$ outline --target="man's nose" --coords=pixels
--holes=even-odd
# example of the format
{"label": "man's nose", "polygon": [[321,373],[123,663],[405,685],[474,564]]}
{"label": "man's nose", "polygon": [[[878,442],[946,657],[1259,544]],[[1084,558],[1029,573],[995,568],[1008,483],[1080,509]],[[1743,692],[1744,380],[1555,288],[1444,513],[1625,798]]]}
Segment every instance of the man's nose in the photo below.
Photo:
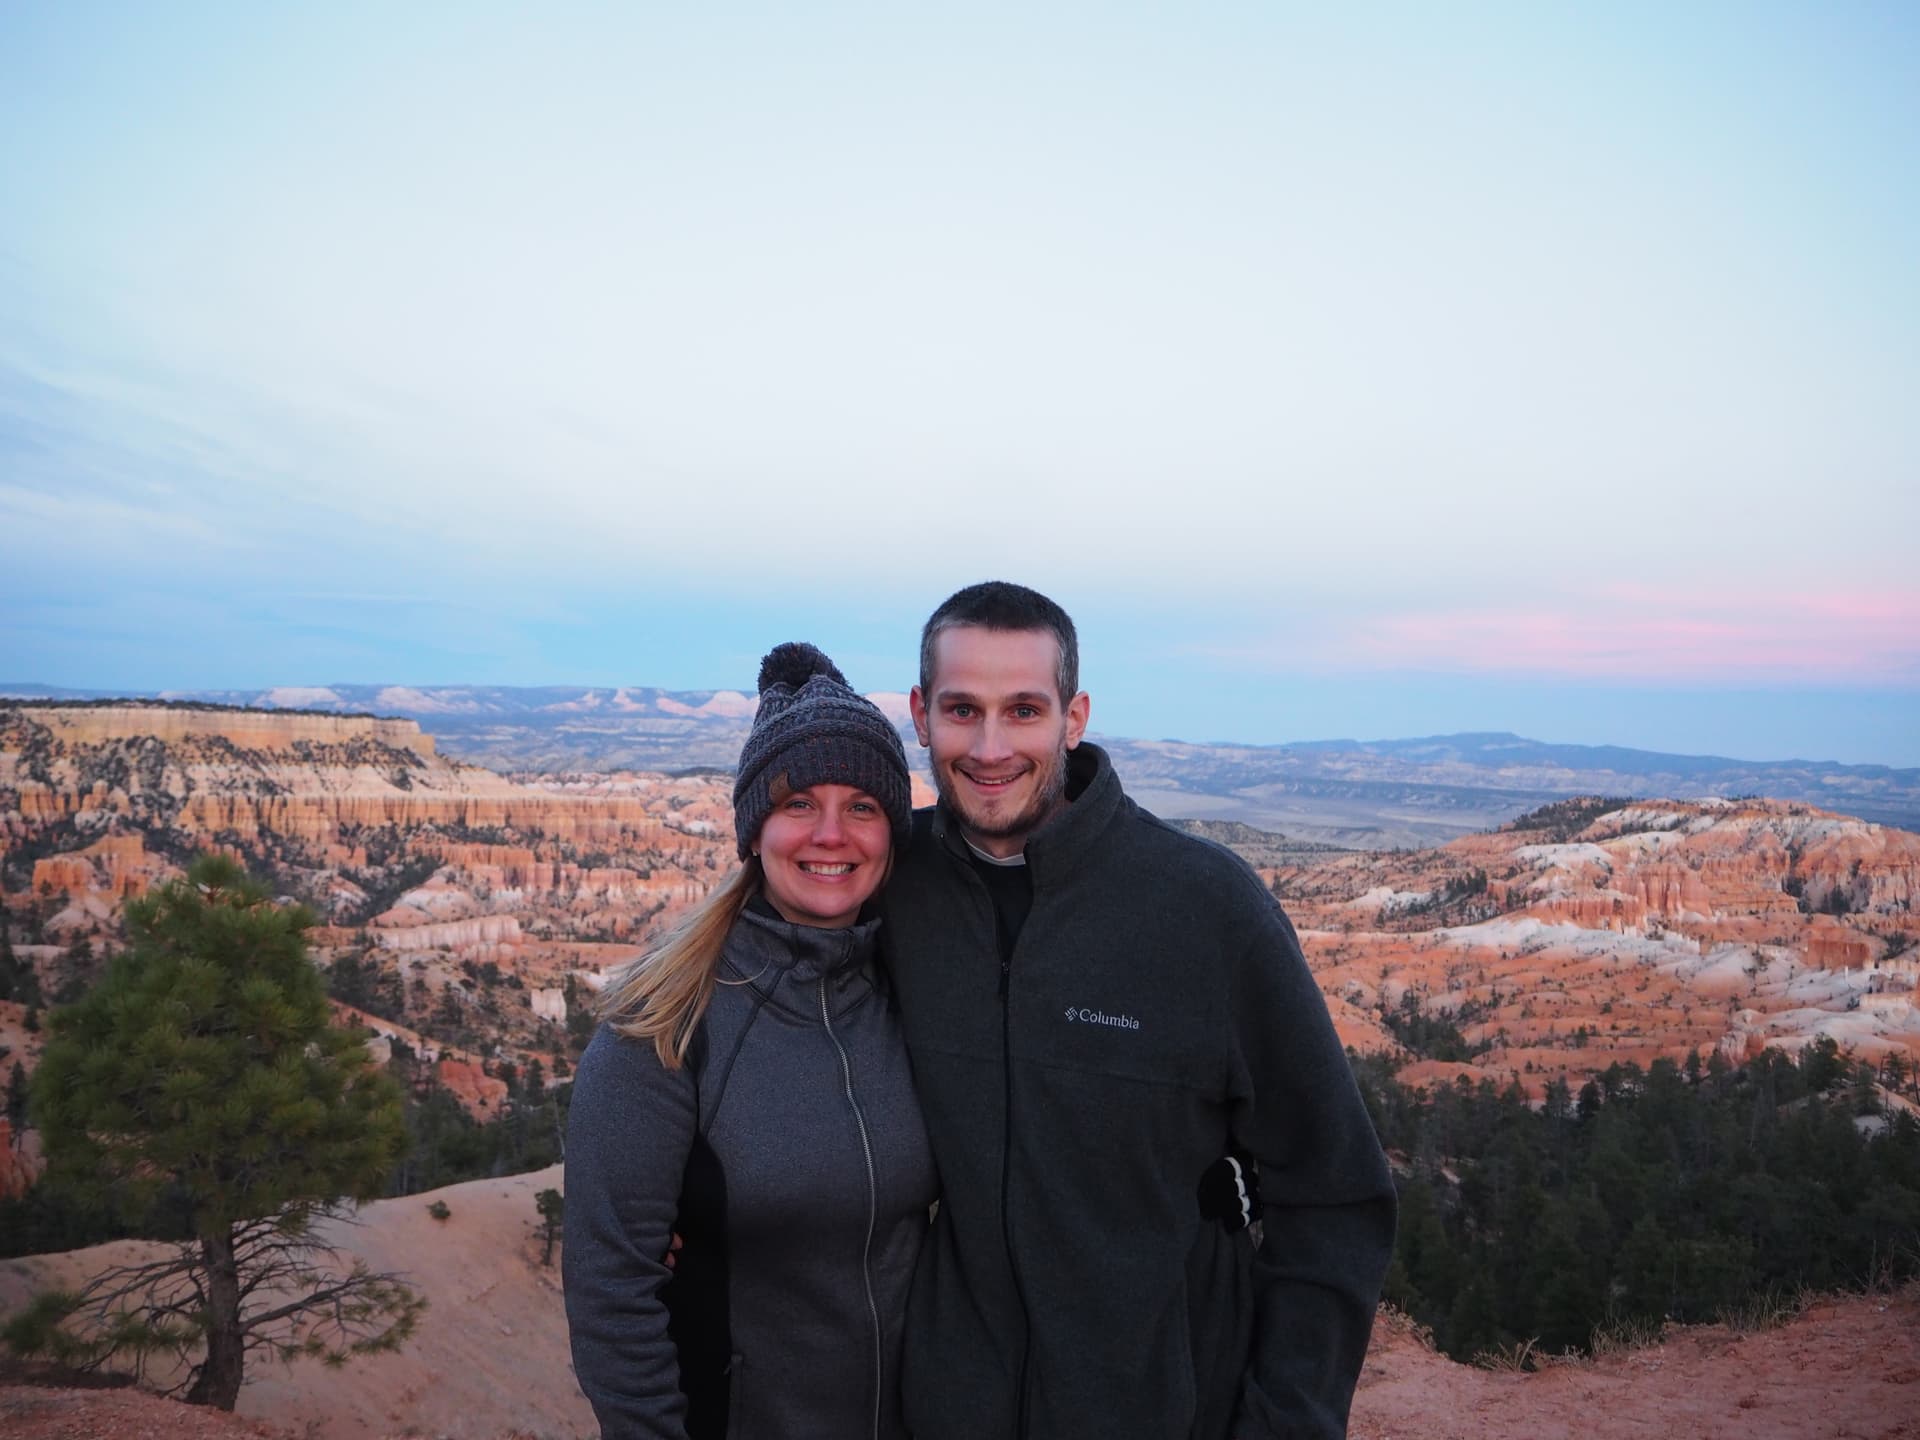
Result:
{"label": "man's nose", "polygon": [[973,758],[982,762],[993,762],[1007,759],[1012,753],[1007,727],[998,718],[987,718],[974,730]]}

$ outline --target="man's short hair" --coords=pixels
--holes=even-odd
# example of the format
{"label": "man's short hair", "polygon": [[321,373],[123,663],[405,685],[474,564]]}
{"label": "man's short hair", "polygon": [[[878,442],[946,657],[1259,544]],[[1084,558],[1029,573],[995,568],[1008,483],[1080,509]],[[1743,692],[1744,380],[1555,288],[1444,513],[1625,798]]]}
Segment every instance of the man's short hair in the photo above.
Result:
{"label": "man's short hair", "polygon": [[986,581],[970,585],[954,593],[933,612],[923,628],[920,651],[920,686],[923,694],[931,695],[937,636],[949,628],[972,626],[1001,631],[1048,631],[1056,638],[1058,653],[1057,681],[1063,706],[1070,703],[1079,690],[1077,633],[1072,619],[1057,603],[1029,587],[1002,581]]}

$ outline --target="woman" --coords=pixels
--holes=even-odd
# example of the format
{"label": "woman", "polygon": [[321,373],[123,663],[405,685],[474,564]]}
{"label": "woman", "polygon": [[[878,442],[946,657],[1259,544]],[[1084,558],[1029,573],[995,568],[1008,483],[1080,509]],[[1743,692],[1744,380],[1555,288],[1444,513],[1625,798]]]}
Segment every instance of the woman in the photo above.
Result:
{"label": "woman", "polygon": [[[890,723],[812,646],[787,644],[761,664],[759,707],[733,789],[740,867],[675,933],[612,979],[600,1002],[604,1021],[580,1063],[573,1090],[566,1163],[565,1290],[576,1373],[607,1437],[902,1437],[896,1365],[908,1286],[937,1185],[896,1018],[878,982],[873,956],[877,921],[860,919],[912,822],[903,746]],[[685,1240],[671,1272],[664,1260],[672,1232]]]}

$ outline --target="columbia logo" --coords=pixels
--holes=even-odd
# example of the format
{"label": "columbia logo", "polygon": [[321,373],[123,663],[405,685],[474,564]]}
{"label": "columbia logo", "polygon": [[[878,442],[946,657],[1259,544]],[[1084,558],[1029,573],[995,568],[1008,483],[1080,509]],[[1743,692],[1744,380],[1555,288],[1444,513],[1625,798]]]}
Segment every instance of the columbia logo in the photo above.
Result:
{"label": "columbia logo", "polygon": [[1112,1016],[1094,1008],[1069,1006],[1065,1011],[1066,1021],[1137,1030],[1141,1027],[1138,1020],[1126,1015]]}

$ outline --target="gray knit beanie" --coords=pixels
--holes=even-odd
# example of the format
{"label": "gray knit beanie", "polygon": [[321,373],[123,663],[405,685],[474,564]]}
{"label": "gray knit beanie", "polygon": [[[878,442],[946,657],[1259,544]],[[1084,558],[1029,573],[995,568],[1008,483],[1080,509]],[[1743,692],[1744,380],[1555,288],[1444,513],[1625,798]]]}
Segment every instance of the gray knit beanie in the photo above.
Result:
{"label": "gray knit beanie", "polygon": [[877,800],[891,823],[895,847],[904,846],[911,830],[911,790],[904,748],[896,730],[874,704],[847,686],[843,674],[824,653],[808,643],[790,642],[775,647],[762,661],[758,682],[760,705],[739,762],[733,797],[739,856],[745,859],[774,805],[791,793],[819,784],[842,784],[858,788]]}

